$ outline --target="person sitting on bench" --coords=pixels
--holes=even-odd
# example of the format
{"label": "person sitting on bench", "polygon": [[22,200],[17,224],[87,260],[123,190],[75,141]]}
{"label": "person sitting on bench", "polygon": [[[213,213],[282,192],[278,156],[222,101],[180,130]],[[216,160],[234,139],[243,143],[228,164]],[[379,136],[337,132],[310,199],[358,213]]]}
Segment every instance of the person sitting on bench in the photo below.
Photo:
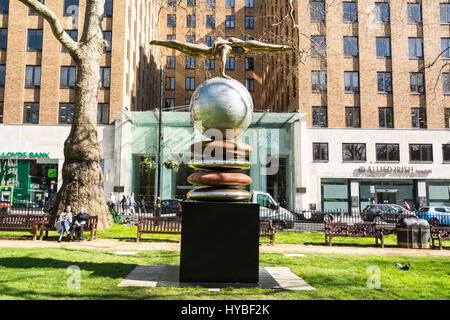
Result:
{"label": "person sitting on bench", "polygon": [[60,234],[58,241],[59,242],[61,242],[63,236],[65,231],[68,235],[69,233],[71,223],[72,225],[73,217],[73,212],[72,214],[70,205],[67,205],[66,208],[65,212],[61,213],[58,221],[56,225],[57,230]]}
{"label": "person sitting on bench", "polygon": [[73,241],[73,236],[74,234],[78,237],[79,241],[83,241],[83,235],[84,229],[88,224],[89,219],[89,215],[86,211],[86,209],[83,205],[80,209],[80,213],[79,213],[74,217],[72,226],[71,241]]}

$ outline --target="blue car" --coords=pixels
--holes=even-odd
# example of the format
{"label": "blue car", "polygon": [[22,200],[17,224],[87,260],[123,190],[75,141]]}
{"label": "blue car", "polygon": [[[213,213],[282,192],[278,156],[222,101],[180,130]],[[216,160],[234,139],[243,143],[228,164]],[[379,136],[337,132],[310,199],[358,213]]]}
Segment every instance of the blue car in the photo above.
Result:
{"label": "blue car", "polygon": [[416,214],[419,218],[427,220],[430,224],[435,226],[440,225],[450,225],[450,207],[440,206],[427,206],[419,209],[419,210]]}

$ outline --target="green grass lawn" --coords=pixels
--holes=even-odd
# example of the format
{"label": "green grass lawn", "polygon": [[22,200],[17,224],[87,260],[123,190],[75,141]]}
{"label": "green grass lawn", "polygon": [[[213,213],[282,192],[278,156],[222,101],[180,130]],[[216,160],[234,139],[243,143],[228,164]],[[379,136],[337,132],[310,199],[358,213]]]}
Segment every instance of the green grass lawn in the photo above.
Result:
{"label": "green grass lawn", "polygon": [[[309,233],[293,232],[277,232],[275,238],[275,243],[284,244],[324,245],[324,232]],[[122,241],[136,242],[137,227],[114,224],[110,229],[98,231],[98,239],[116,239]],[[345,245],[350,246],[354,246],[375,247],[375,238],[370,238],[337,237],[333,239],[333,246]],[[143,234],[141,237],[141,242],[146,242],[150,241],[157,242],[180,242],[181,235],[157,234]],[[32,237],[29,233],[13,232],[0,232],[0,239],[31,239]],[[385,247],[397,247],[396,235],[389,235],[385,237]],[[50,240],[56,240],[59,235],[55,232],[49,232]],[[270,241],[266,238],[261,238],[260,243],[269,243]],[[450,241],[445,241],[443,247],[450,247]],[[89,239],[89,231],[85,235],[85,239]]]}
{"label": "green grass lawn", "polygon": [[[286,257],[282,254],[262,253],[260,259],[260,266],[287,266],[316,289],[312,291],[299,291],[224,288],[219,292],[211,292],[203,288],[139,288],[135,287],[123,288],[117,287],[124,277],[138,265],[179,265],[179,253],[175,251],[143,251],[133,256],[117,256],[111,251],[63,249],[50,249],[0,248],[0,299],[184,299],[248,299],[257,300],[280,299],[438,299],[449,300],[450,276],[449,258],[437,257],[400,257],[396,256],[308,254],[304,257]],[[71,274],[67,273],[67,268],[74,265],[81,269],[81,290],[69,290],[66,284]],[[366,269],[372,265],[380,269],[380,289],[368,289],[367,284],[370,275]],[[411,262],[412,270],[402,271],[394,267],[397,262],[404,264]]]}

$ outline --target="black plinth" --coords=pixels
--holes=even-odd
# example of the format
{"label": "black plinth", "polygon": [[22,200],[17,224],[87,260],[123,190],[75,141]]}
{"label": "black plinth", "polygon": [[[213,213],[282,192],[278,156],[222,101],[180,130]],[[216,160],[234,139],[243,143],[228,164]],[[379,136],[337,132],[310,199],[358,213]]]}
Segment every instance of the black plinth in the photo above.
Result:
{"label": "black plinth", "polygon": [[259,205],[252,203],[199,202],[190,201],[183,203],[180,272],[180,282],[187,282],[245,283],[257,283],[259,271]]}

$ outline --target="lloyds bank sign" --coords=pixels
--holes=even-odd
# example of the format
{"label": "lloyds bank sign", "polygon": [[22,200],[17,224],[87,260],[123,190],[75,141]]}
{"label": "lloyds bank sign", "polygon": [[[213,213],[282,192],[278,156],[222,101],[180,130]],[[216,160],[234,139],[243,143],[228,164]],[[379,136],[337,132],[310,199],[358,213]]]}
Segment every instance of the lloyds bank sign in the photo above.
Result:
{"label": "lloyds bank sign", "polygon": [[0,154],[0,158],[7,159],[50,159],[50,153],[40,152],[3,152],[1,153]]}

